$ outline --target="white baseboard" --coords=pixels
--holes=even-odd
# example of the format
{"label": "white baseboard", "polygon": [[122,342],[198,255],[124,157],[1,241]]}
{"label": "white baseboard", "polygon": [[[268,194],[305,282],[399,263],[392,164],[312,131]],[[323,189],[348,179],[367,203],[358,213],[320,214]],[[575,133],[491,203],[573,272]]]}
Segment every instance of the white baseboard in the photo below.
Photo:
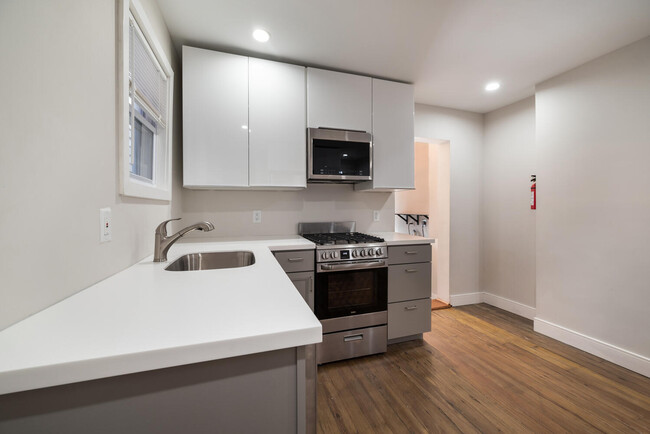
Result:
{"label": "white baseboard", "polygon": [[475,293],[470,293],[451,295],[451,306],[459,306],[479,303],[484,302],[507,311],[524,317],[532,320],[535,316],[536,308],[499,296],[490,293],[482,292],[473,292]]}
{"label": "white baseboard", "polygon": [[531,320],[535,319],[536,308],[520,303],[516,301],[493,294],[485,292],[481,292],[481,300],[486,303]]}
{"label": "white baseboard", "polygon": [[450,296],[450,304],[453,306],[459,306],[473,304],[482,303],[482,297],[480,292],[473,292],[475,293],[458,294]]}
{"label": "white baseboard", "polygon": [[451,306],[458,306],[474,304],[483,302],[529,319],[534,320],[534,331],[540,333],[626,368],[650,378],[650,358],[637,354],[572,330],[536,317],[536,308],[493,294],[484,292],[470,293],[451,295]]}
{"label": "white baseboard", "polygon": [[534,331],[545,335],[599,357],[626,368],[650,378],[650,358],[634,353],[564,327],[539,318],[534,318]]}

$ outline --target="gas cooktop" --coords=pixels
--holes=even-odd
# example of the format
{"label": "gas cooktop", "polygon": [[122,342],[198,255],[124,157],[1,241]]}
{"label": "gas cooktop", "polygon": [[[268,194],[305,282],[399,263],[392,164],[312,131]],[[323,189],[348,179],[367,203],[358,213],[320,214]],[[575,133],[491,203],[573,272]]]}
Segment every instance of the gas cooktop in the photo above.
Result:
{"label": "gas cooktop", "polygon": [[304,234],[302,236],[320,246],[352,245],[366,244],[383,243],[384,239],[370,235],[357,232],[342,232],[340,233],[326,233]]}

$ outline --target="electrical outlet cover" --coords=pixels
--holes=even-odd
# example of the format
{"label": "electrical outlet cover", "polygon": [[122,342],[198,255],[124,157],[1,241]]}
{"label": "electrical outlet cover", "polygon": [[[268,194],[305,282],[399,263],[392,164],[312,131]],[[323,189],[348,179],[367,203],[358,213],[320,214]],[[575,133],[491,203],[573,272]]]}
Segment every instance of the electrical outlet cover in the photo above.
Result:
{"label": "electrical outlet cover", "polygon": [[100,211],[100,242],[106,242],[111,241],[112,237],[112,229],[111,208],[101,208]]}
{"label": "electrical outlet cover", "polygon": [[256,210],[254,211],[253,212],[253,223],[261,223],[262,219],[262,211],[260,210]]}

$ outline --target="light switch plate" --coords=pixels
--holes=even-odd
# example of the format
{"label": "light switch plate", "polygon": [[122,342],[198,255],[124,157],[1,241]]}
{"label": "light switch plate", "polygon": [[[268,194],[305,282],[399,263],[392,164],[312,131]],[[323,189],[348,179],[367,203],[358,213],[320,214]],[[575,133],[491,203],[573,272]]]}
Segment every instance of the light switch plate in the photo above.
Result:
{"label": "light switch plate", "polygon": [[380,221],[380,211],[378,210],[374,210],[373,213],[373,221],[377,222]]}
{"label": "light switch plate", "polygon": [[100,242],[106,242],[111,241],[112,237],[112,229],[111,208],[100,208]]}

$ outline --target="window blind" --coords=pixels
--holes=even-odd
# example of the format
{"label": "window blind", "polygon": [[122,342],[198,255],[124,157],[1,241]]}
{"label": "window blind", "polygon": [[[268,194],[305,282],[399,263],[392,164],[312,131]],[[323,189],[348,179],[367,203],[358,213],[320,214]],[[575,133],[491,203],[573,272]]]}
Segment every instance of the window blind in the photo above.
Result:
{"label": "window blind", "polygon": [[167,108],[167,79],[158,64],[141,31],[138,28],[132,17],[130,21],[129,38],[129,67],[130,83],[133,94],[149,109],[154,112],[152,114],[157,117],[162,127],[165,127]]}

